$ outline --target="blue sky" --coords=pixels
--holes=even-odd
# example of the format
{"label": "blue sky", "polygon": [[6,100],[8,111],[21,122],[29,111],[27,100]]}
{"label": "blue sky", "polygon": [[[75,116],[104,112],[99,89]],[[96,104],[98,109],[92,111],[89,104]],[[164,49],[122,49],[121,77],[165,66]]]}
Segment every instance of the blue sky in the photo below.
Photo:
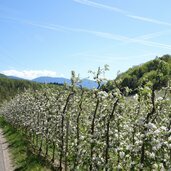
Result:
{"label": "blue sky", "polygon": [[37,0],[0,0],[0,72],[5,74],[18,76],[30,79],[41,75],[54,76],[70,77],[70,71],[74,70],[83,78],[89,76],[87,70],[95,70],[100,66],[107,64],[110,66],[110,71],[105,74],[108,79],[114,79],[118,70],[124,72],[129,68],[155,58],[164,54],[171,54],[171,15],[170,10],[171,4],[171,0],[141,0],[143,1],[131,0],[128,1],[122,0]]}

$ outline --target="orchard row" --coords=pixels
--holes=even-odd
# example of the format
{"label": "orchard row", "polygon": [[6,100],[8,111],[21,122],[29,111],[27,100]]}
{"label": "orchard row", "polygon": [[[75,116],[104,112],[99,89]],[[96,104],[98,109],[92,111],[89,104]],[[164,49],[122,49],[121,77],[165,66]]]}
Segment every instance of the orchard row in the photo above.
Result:
{"label": "orchard row", "polygon": [[59,170],[88,170],[92,171],[109,170],[171,170],[171,103],[169,97],[170,86],[164,89],[163,97],[156,97],[156,92],[152,89],[148,87],[144,87],[139,89],[138,93],[132,97],[125,97],[121,91],[116,87],[112,92],[107,93],[98,89],[90,90],[67,88],[60,89],[48,88],[37,91],[27,91],[8,102],[1,107],[0,112],[8,122],[18,129],[24,131],[28,138],[40,154],[48,158],[50,157],[53,162],[58,164]]}

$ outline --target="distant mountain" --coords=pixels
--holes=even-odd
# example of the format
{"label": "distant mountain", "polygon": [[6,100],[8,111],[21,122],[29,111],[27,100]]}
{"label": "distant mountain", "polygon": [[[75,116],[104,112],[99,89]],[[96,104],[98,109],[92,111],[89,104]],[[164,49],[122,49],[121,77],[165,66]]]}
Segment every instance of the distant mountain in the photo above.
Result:
{"label": "distant mountain", "polygon": [[[39,77],[32,80],[32,81],[40,83],[55,83],[62,84],[66,83],[67,84],[71,84],[71,83],[70,79],[65,78],[61,77]],[[86,88],[93,89],[91,88],[95,88],[97,87],[97,83],[94,81],[87,79],[83,79],[81,83],[79,84]]]}
{"label": "distant mountain", "polygon": [[87,79],[83,79],[81,83],[79,84],[83,86],[81,87],[85,87],[90,89],[95,88],[99,87],[98,86],[98,84],[94,81]]}
{"label": "distant mountain", "polygon": [[[66,83],[66,84],[70,85],[71,83],[70,79],[65,78],[61,77],[55,77],[41,76],[43,77],[38,77],[32,80],[31,81],[39,83],[51,83],[62,84]],[[96,88],[98,87],[96,86],[98,86],[96,82],[88,79],[83,79],[81,83],[78,85],[83,85],[81,86],[89,89]],[[0,78],[7,78],[15,80],[27,80],[25,79],[14,76],[7,76],[3,74],[0,74]]]}
{"label": "distant mountain", "polygon": [[64,78],[60,77],[51,77],[41,76],[43,77],[39,77],[32,80],[33,81],[41,83],[52,83],[65,84],[63,83],[70,84],[71,83],[69,79]]}

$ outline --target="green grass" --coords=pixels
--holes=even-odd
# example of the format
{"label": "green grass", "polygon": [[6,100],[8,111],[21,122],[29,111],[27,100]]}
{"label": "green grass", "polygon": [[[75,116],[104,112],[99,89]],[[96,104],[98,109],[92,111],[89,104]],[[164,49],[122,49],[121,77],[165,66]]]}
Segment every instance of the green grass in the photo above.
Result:
{"label": "green grass", "polygon": [[50,169],[50,165],[48,168],[48,162],[46,161],[41,157],[32,153],[29,143],[24,135],[19,131],[14,128],[1,117],[0,118],[0,127],[1,127],[8,142],[11,155],[12,155],[13,162],[15,166],[15,171],[52,171],[52,169]]}

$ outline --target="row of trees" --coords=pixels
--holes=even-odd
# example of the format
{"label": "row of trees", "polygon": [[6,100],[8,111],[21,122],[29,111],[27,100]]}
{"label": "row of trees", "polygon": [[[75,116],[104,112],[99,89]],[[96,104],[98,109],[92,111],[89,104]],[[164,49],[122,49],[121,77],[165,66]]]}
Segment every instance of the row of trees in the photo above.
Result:
{"label": "row of trees", "polygon": [[21,95],[16,96],[13,100],[3,105],[0,112],[7,121],[27,135],[32,144],[39,154],[51,159],[57,165],[59,170],[84,170],[96,171],[103,170],[109,171],[114,170],[167,170],[171,169],[171,108],[170,95],[171,87],[168,85],[164,90],[162,97],[156,97],[156,92],[152,84],[138,89],[138,93],[133,97],[126,97],[125,94],[129,93],[129,88],[125,89],[124,93],[116,86],[114,90],[108,93],[99,89],[101,84],[100,74],[104,72],[107,68],[103,69],[99,68],[97,73],[91,72],[99,85],[98,88],[90,91],[76,88],[75,85],[78,80],[74,72],[72,72],[71,87],[66,87],[61,90],[50,88],[43,89],[39,91],[27,91]]}

